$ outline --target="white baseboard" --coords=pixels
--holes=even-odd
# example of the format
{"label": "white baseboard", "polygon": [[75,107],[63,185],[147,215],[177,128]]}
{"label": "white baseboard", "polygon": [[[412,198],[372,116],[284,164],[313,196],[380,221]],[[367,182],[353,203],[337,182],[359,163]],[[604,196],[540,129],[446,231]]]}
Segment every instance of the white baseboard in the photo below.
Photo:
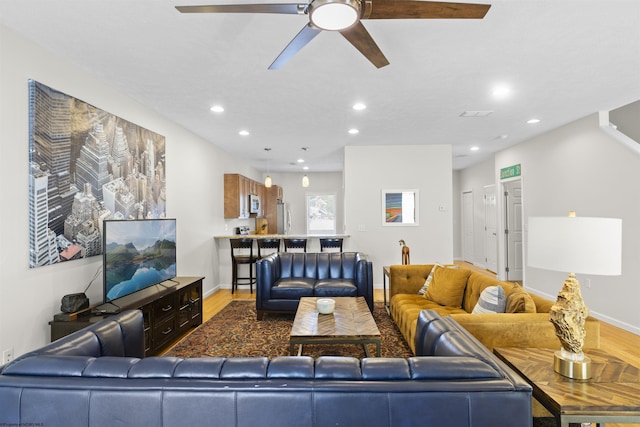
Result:
{"label": "white baseboard", "polygon": [[218,284],[220,285],[215,286],[211,289],[208,291],[204,292],[204,293],[203,297],[206,298],[221,289],[231,289],[231,285],[224,285]]}
{"label": "white baseboard", "polygon": [[[640,327],[635,326],[621,321],[611,317],[598,312],[590,310],[590,315],[599,320],[620,328],[640,336]],[[527,291],[530,291],[535,294],[555,302],[557,295],[551,295],[533,288],[526,287],[525,285]]]}

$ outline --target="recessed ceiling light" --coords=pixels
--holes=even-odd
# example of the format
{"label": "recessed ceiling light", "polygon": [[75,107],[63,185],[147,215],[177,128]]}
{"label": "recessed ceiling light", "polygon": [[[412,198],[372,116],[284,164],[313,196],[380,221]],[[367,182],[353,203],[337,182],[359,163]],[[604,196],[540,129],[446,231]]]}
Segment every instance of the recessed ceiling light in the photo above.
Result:
{"label": "recessed ceiling light", "polygon": [[250,135],[250,132],[246,130],[241,130],[237,133],[242,136],[246,136]]}
{"label": "recessed ceiling light", "polygon": [[301,158],[300,157],[297,161],[297,163],[304,163],[305,160]]}
{"label": "recessed ceiling light", "polygon": [[355,103],[352,108],[357,111],[360,111],[365,109],[368,107],[363,103]]}
{"label": "recessed ceiling light", "polygon": [[536,124],[540,122],[540,119],[536,118],[528,119],[526,123],[531,124]]}
{"label": "recessed ceiling light", "polygon": [[210,110],[211,111],[215,113],[221,113],[225,111],[223,107],[219,105],[215,105],[211,107]]}
{"label": "recessed ceiling light", "polygon": [[508,86],[504,85],[499,85],[501,86],[496,86],[493,90],[492,95],[496,98],[503,99],[507,97],[511,94],[511,90]]}
{"label": "recessed ceiling light", "polygon": [[309,170],[309,166],[305,166],[304,165],[303,170]]}
{"label": "recessed ceiling light", "polygon": [[470,148],[470,151],[478,151],[480,148],[478,146],[474,146]]}
{"label": "recessed ceiling light", "polygon": [[348,133],[354,135],[359,133],[359,130],[358,129],[352,128],[353,129],[349,129]]}

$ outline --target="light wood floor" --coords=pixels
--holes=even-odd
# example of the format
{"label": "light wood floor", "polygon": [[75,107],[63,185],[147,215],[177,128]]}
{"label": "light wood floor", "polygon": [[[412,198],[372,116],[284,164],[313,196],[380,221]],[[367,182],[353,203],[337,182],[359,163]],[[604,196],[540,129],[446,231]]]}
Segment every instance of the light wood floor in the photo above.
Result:
{"label": "light wood floor", "polygon": [[[621,359],[640,368],[640,336],[601,321],[601,348],[612,355]],[[220,290],[206,298],[203,302],[203,322],[209,319],[221,310],[233,299],[255,299],[255,291],[252,295],[245,286],[232,295],[229,289]],[[455,262],[467,268],[483,273],[494,275],[487,271],[476,267],[471,264],[464,262]],[[374,301],[383,301],[383,296],[382,289],[374,289]],[[625,427],[633,426],[640,427],[640,424],[607,424],[607,427]],[[638,399],[640,404],[640,396]]]}

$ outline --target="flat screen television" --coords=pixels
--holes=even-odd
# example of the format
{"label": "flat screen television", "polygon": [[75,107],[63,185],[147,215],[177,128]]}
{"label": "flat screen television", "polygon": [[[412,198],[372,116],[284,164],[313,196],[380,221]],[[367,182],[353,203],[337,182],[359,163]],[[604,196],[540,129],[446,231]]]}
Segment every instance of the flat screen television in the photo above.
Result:
{"label": "flat screen television", "polygon": [[176,277],[176,219],[149,219],[147,220],[106,220],[103,224],[103,259],[104,297],[105,303]]}

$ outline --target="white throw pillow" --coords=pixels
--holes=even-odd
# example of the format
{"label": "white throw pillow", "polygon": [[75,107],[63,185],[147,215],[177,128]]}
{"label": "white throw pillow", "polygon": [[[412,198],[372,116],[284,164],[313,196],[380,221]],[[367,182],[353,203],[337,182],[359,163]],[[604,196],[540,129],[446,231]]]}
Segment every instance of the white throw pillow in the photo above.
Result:
{"label": "white throw pillow", "polygon": [[424,284],[420,290],[418,291],[418,295],[423,295],[426,293],[427,289],[433,278],[434,273],[437,267],[442,267],[441,265],[437,264],[435,264],[429,274]]}
{"label": "white throw pillow", "polygon": [[477,303],[472,312],[473,314],[486,313],[504,313],[506,304],[506,296],[504,290],[499,284],[495,286],[489,286],[483,290]]}

